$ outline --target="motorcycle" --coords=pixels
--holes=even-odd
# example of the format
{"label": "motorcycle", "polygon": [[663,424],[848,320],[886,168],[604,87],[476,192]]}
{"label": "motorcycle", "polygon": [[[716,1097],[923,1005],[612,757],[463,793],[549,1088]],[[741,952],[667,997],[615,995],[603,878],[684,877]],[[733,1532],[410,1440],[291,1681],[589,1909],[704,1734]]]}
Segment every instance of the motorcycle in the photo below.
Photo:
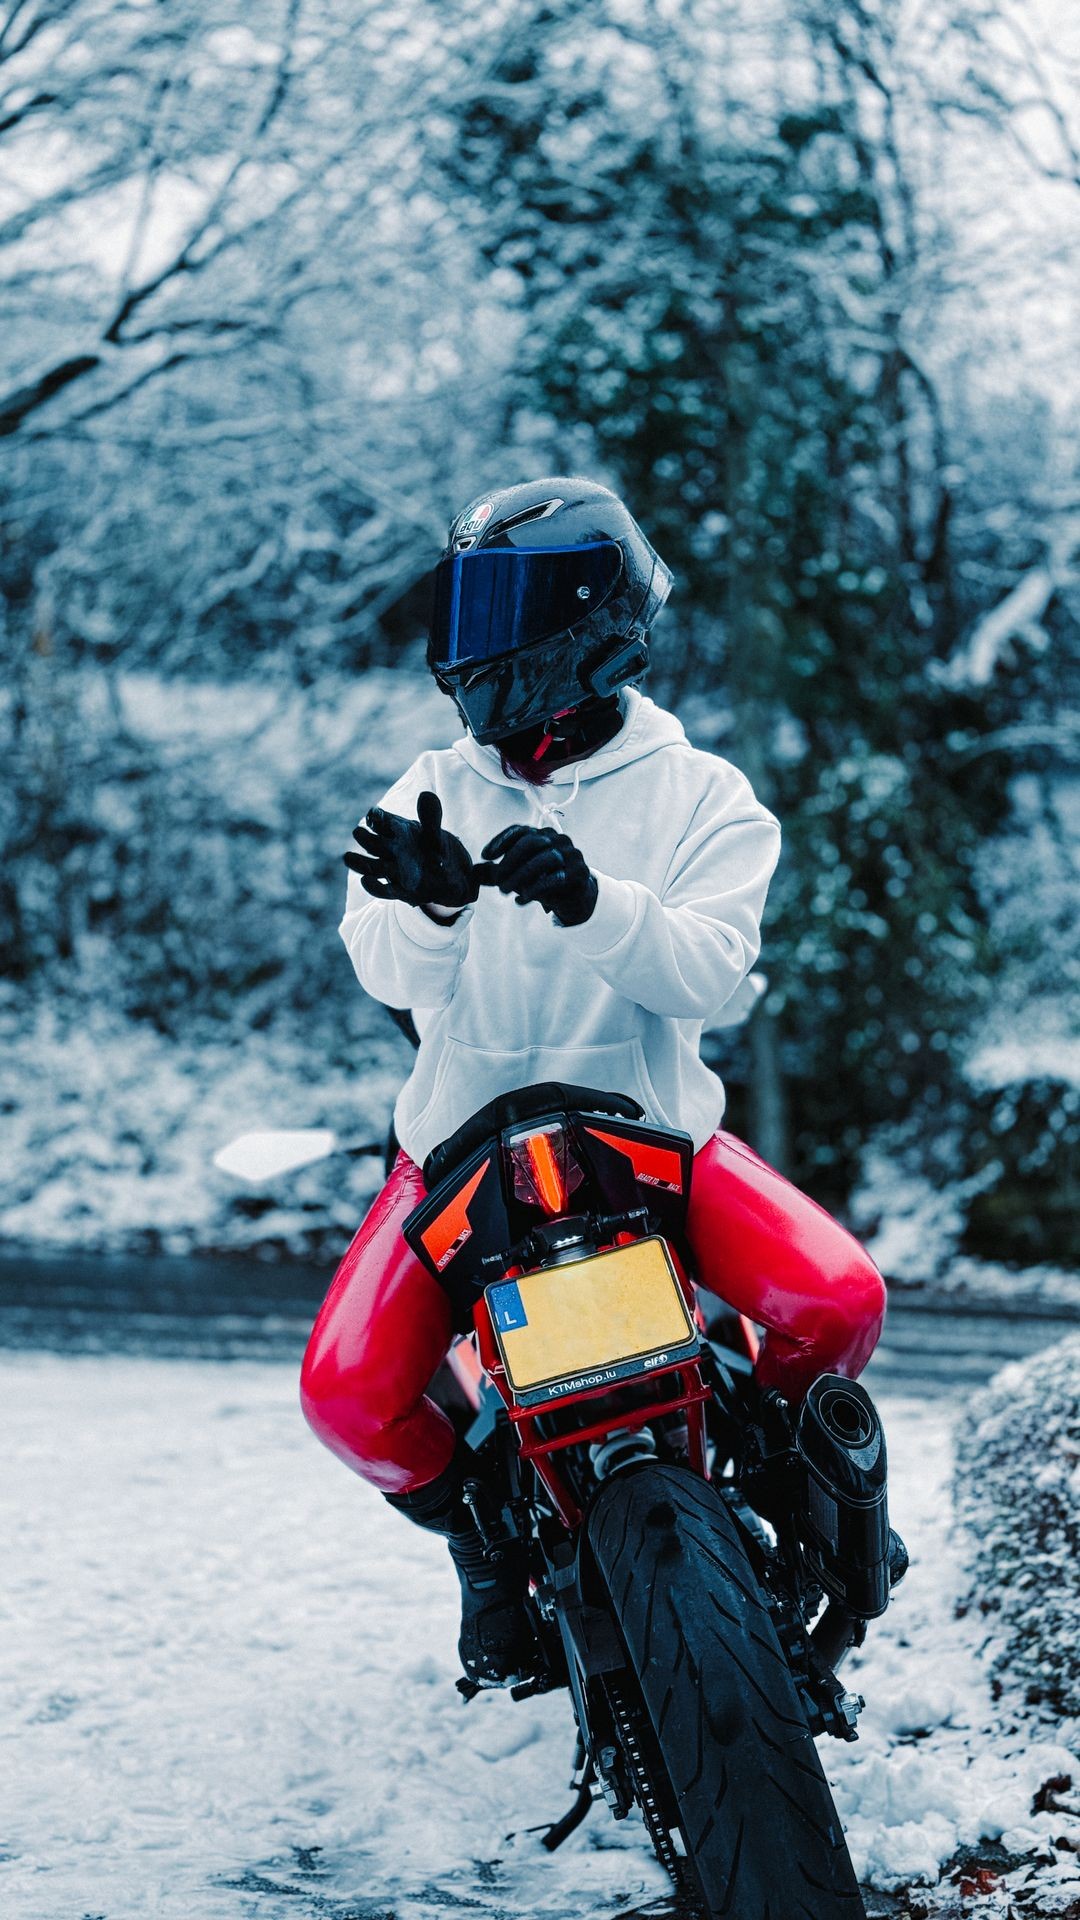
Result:
{"label": "motorcycle", "polygon": [[639,1811],[656,1854],[689,1911],[744,1920],[859,1920],[865,1908],[814,1740],[824,1734],[853,1741],[862,1702],[837,1677],[843,1658],[886,1607],[907,1559],[888,1523],[885,1438],[871,1398],[859,1384],[828,1374],[817,1379],[797,1413],[753,1382],[756,1330],[717,1299],[706,1316],[696,1295],[685,1226],[694,1151],[689,1135],[651,1125],[635,1101],[607,1091],[549,1083],[513,1090],[483,1108],[431,1153],[423,1167],[426,1196],[403,1227],[412,1251],[449,1294],[457,1329],[442,1399],[482,1461],[485,1474],[465,1490],[489,1559],[525,1550],[536,1648],[535,1669],[510,1690],[515,1701],[565,1688],[576,1724],[572,1806],[543,1836],[549,1851],[560,1845],[602,1796],[617,1821]]}

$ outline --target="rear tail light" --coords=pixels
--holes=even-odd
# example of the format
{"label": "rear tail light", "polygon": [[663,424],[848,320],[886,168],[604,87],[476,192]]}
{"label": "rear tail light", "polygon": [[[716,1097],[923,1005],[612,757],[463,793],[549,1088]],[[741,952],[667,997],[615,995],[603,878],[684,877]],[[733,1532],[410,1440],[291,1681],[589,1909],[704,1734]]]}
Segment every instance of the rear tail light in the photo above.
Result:
{"label": "rear tail light", "polygon": [[540,1207],[547,1216],[555,1217],[567,1211],[571,1194],[582,1182],[584,1174],[574,1155],[565,1128],[555,1125],[512,1138],[508,1144],[515,1197],[527,1204]]}

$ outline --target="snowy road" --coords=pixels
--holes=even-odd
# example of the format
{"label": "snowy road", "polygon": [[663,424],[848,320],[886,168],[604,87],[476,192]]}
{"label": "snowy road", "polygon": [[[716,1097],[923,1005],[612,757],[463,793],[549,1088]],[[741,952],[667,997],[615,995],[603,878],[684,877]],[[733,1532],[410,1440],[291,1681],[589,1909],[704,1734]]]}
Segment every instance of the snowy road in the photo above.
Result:
{"label": "snowy road", "polygon": [[[547,1857],[527,1829],[563,1811],[570,1744],[566,1703],[559,1696],[519,1706],[498,1695],[463,1706],[454,1692],[454,1591],[441,1544],[411,1529],[310,1441],[296,1410],[294,1369],[285,1365],[11,1353],[0,1356],[7,1615],[0,1640],[1,1805],[0,1913],[19,1920],[433,1920],[458,1913],[484,1920],[613,1920],[614,1915],[671,1913],[664,1882],[633,1821],[616,1827],[602,1806],[558,1855]],[[1041,1784],[1078,1764],[1059,1748],[1029,1744],[992,1705],[970,1645],[978,1628],[952,1619],[945,1414],[887,1399],[896,1519],[915,1550],[912,1577],[866,1652],[857,1683],[870,1699],[860,1745],[824,1753],[859,1870],[881,1888],[931,1879],[960,1846],[990,1835],[1016,1855],[1048,1854],[1029,1905],[980,1904],[979,1912],[1065,1913],[1080,1894],[1074,1854],[1050,1845],[1080,1823],[1030,1809]],[[877,1910],[909,1913],[906,1900]]]}

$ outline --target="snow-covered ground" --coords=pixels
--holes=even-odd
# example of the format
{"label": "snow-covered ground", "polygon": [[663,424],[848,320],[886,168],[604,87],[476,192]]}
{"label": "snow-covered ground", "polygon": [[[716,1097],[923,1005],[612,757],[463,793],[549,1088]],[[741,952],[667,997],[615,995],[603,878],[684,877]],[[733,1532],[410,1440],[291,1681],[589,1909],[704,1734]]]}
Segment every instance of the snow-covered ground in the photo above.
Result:
{"label": "snow-covered ground", "polygon": [[[665,1884],[634,1821],[617,1827],[601,1804],[562,1852],[548,1857],[528,1829],[564,1811],[571,1741],[564,1697],[517,1705],[502,1695],[463,1705],[454,1691],[455,1590],[442,1544],[412,1529],[311,1441],[296,1410],[294,1371],[286,1366],[9,1354],[0,1358],[6,1473],[1,1494],[9,1612],[0,1638],[5,1844],[0,1862],[0,1910],[7,1920],[239,1920],[425,1920],[455,1910],[493,1919],[573,1920],[670,1911]],[[898,1400],[884,1407],[892,1440],[894,1517],[913,1545],[914,1571],[860,1662],[857,1685],[869,1697],[859,1746],[826,1745],[825,1757],[860,1872],[881,1889],[932,1883],[959,1846],[988,1838],[1027,1858],[1030,1903],[998,1890],[962,1907],[970,1913],[1065,1914],[1080,1896],[1076,1856],[1053,1841],[1080,1843],[1080,1817],[1031,1809],[1047,1780],[1080,1773],[1080,1755],[1019,1725],[992,1699],[976,1659],[977,1624],[956,1618],[946,1413]],[[889,1911],[960,1912],[952,1883]]]}

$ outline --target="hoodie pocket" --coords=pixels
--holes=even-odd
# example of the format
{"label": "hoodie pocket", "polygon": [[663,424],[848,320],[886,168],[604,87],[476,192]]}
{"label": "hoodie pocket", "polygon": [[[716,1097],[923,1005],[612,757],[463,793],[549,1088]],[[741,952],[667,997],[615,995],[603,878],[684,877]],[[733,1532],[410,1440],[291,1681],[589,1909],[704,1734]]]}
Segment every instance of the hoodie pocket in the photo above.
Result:
{"label": "hoodie pocket", "polygon": [[426,1136],[434,1128],[436,1144],[458,1128],[476,1111],[500,1094],[528,1084],[533,1077],[529,1070],[530,1054],[527,1049],[492,1049],[474,1046],[448,1035],[443,1039],[441,1052],[435,1066],[430,1094],[415,1115],[402,1114],[413,1134]]}
{"label": "hoodie pocket", "polygon": [[649,1118],[662,1119],[662,1112],[650,1079],[640,1038],[632,1037],[625,1040],[581,1046],[549,1047],[533,1050],[530,1055],[530,1080],[537,1082],[551,1080],[629,1096],[640,1104]]}

